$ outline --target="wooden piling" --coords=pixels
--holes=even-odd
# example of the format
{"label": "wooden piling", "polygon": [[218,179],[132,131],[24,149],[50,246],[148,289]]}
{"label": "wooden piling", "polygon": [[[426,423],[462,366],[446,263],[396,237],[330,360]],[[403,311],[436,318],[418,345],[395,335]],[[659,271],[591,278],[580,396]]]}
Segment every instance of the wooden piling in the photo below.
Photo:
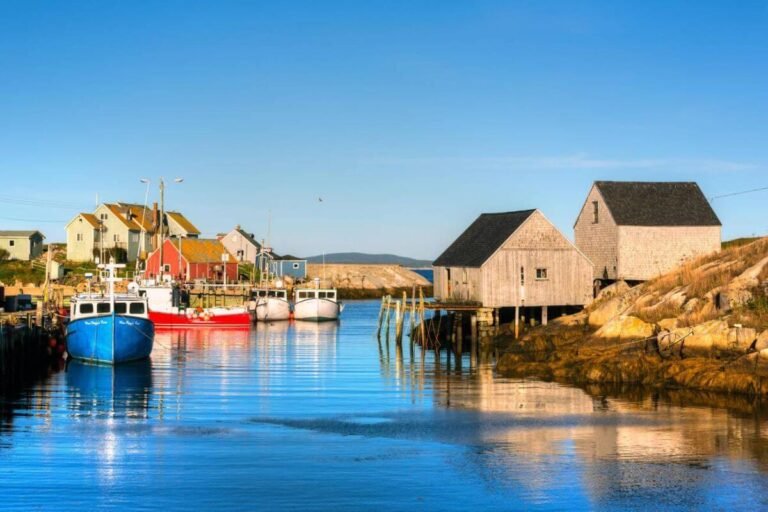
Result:
{"label": "wooden piling", "polygon": [[514,322],[515,334],[515,339],[518,339],[519,335],[519,325],[520,315],[519,306],[515,306],[515,318]]}
{"label": "wooden piling", "polygon": [[464,338],[463,333],[463,313],[456,313],[456,338],[455,351],[458,359],[461,357],[463,350],[463,342]]}
{"label": "wooden piling", "polygon": [[477,313],[472,313],[470,317],[470,336],[471,340],[470,349],[470,363],[473,368],[476,364],[477,348],[478,335],[477,316]]}
{"label": "wooden piling", "polygon": [[381,333],[383,321],[383,315],[384,313],[386,296],[382,296],[382,297],[379,314],[378,316],[377,329],[377,338],[380,339],[381,337]]}
{"label": "wooden piling", "polygon": [[422,344],[426,343],[426,339],[425,318],[425,307],[423,289],[419,286],[420,306],[420,338]]}

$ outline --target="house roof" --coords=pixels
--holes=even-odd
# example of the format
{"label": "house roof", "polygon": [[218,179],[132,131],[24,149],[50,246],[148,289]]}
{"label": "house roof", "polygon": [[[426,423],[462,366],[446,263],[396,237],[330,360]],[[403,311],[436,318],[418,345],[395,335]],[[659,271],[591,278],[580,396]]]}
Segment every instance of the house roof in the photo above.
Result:
{"label": "house roof", "polygon": [[238,226],[233,231],[237,232],[241,236],[248,242],[258,249],[261,250],[261,244],[256,241],[253,234],[248,233]]}
{"label": "house roof", "polygon": [[44,238],[43,234],[36,230],[0,230],[0,237],[9,238],[29,238],[37,234]]}
{"label": "house roof", "polygon": [[119,204],[108,203],[104,203],[104,206],[108,209],[130,230],[141,230],[139,223],[133,220],[129,220],[126,216],[127,211]]}
{"label": "house roof", "polygon": [[138,204],[120,202],[119,206],[130,212],[133,220],[140,228],[149,233],[153,233],[155,228],[152,208],[146,207],[144,205]]}
{"label": "house roof", "polygon": [[79,216],[80,216],[95,228],[98,229],[100,225],[99,221],[95,215],[94,214],[86,213],[80,213]]}
{"label": "house roof", "polygon": [[185,231],[189,234],[193,234],[198,235],[201,233],[184,215],[179,212],[171,211],[166,212],[167,217],[172,219]]}
{"label": "house roof", "polygon": [[640,226],[719,226],[722,224],[696,182],[628,182],[598,181],[594,184],[599,190],[617,225]]}
{"label": "house roof", "polygon": [[[181,240],[181,252],[184,259],[189,263],[208,263],[221,262],[223,253],[228,254],[228,263],[237,263],[237,261],[227,250],[219,240],[211,239],[202,239],[186,238]],[[178,251],[179,242],[179,238],[169,240]]]}
{"label": "house roof", "polygon": [[433,263],[434,266],[480,267],[536,210],[523,210],[510,212],[481,214]]}

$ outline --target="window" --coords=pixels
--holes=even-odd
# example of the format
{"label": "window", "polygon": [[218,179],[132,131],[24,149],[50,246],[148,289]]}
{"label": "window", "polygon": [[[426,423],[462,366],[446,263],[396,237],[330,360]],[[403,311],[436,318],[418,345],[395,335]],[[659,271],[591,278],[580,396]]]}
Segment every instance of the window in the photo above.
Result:
{"label": "window", "polygon": [[468,280],[467,270],[463,268],[462,273],[462,282],[463,284],[467,284]]}
{"label": "window", "polygon": [[164,264],[163,267],[163,272],[168,273],[170,272],[171,268],[170,269],[170,264]]}
{"label": "window", "polygon": [[15,245],[15,241],[14,240],[10,240],[9,242],[9,246],[13,247]]}
{"label": "window", "polygon": [[77,233],[76,238],[76,239],[78,242],[83,240],[83,236],[82,233]]}
{"label": "window", "polygon": [[129,312],[130,314],[139,315],[144,314],[145,310],[144,303],[136,302],[134,302],[129,304]]}
{"label": "window", "polygon": [[92,314],[94,310],[93,305],[94,304],[88,303],[83,303],[85,304],[80,304],[79,308],[80,314]]}
{"label": "window", "polygon": [[96,312],[99,313],[110,313],[111,310],[110,303],[97,303],[96,308]]}
{"label": "window", "polygon": [[103,221],[108,219],[108,215],[105,213],[101,213],[100,215],[100,219]]}
{"label": "window", "polygon": [[114,242],[118,242],[120,241],[119,238],[119,234],[114,234],[113,236],[113,240]]}
{"label": "window", "polygon": [[139,240],[139,234],[135,232],[131,232],[130,235],[130,241],[134,243],[137,243]]}
{"label": "window", "polygon": [[547,269],[545,268],[537,268],[536,271],[536,279],[539,280],[547,280],[548,278]]}
{"label": "window", "polygon": [[118,314],[126,314],[127,310],[127,304],[124,302],[116,302],[115,305],[115,313]]}
{"label": "window", "polygon": [[293,263],[293,269],[298,270],[300,268],[300,264],[298,263]]}
{"label": "window", "polygon": [[593,223],[595,224],[599,223],[599,205],[598,201],[594,201],[592,202],[593,210]]}
{"label": "window", "polygon": [[525,286],[525,272],[524,267],[521,267],[520,270],[520,286]]}

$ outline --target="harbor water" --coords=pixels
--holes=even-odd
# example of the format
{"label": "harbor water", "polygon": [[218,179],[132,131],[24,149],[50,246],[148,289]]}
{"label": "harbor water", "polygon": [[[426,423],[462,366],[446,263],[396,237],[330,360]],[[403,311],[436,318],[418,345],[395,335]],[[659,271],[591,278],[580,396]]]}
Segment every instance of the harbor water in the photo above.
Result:
{"label": "harbor water", "polygon": [[260,325],[250,331],[159,331],[151,361],[111,368],[74,363],[25,389],[3,392],[0,426],[0,488],[1,510],[458,510],[611,510],[758,509],[768,507],[768,413],[748,399],[638,390],[580,389],[552,383],[494,377],[491,363],[471,365],[467,354],[460,363],[403,343],[403,348],[374,338],[379,302],[349,302],[340,323],[279,323]]}

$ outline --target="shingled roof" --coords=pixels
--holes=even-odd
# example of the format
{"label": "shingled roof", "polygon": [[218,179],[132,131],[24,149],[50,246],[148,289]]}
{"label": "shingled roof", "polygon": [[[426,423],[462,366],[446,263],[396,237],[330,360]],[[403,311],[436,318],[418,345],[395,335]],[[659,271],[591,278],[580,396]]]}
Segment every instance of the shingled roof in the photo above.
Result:
{"label": "shingled roof", "polygon": [[599,190],[617,225],[638,226],[720,226],[721,223],[696,182],[628,182],[598,181],[594,184]]}
{"label": "shingled roof", "polygon": [[442,254],[433,262],[434,266],[480,267],[536,210],[524,210],[511,212],[481,214]]}

